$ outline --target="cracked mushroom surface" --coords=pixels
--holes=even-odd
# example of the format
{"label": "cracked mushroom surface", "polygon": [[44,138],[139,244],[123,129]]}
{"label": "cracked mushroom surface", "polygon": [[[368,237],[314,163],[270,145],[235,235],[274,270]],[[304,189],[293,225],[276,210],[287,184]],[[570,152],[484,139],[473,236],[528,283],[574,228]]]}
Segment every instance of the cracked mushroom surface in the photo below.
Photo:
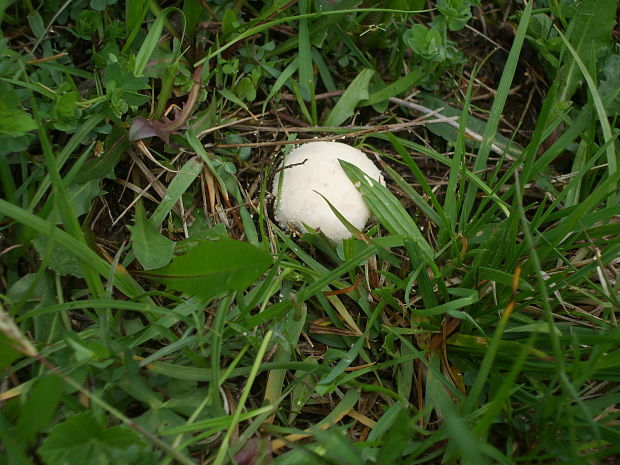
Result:
{"label": "cracked mushroom surface", "polygon": [[281,171],[276,174],[273,186],[273,194],[277,196],[275,207],[275,219],[283,227],[289,230],[291,225],[300,232],[306,232],[306,225],[314,229],[320,229],[331,241],[338,242],[352,236],[319,193],[329,200],[339,213],[358,229],[363,230],[369,220],[370,212],[361,195],[340,166],[338,159],[354,164],[372,179],[384,184],[384,179],[379,169],[363,152],[349,145],[337,142],[311,142],[298,146],[286,156]]}

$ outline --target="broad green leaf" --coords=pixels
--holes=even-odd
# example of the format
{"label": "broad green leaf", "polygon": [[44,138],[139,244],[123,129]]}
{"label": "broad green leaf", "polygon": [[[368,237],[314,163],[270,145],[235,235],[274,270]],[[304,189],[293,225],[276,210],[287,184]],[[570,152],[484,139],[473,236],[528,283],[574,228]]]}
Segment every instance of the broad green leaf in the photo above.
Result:
{"label": "broad green leaf", "polygon": [[57,96],[52,115],[61,120],[67,120],[81,115],[79,109],[76,105],[79,100],[79,94],[75,91],[69,91]]}
{"label": "broad green leaf", "polygon": [[36,128],[36,124],[32,118],[24,111],[16,109],[6,109],[4,110],[0,109],[0,134],[16,137],[24,134],[35,129]]}
{"label": "broad green leaf", "polygon": [[403,39],[408,46],[418,55],[429,61],[441,62],[445,60],[446,52],[443,46],[443,40],[441,35],[436,29],[432,28],[428,29],[424,26],[420,24],[414,24],[411,28],[403,34]]}
{"label": "broad green leaf", "polygon": [[6,83],[0,80],[0,135],[5,135],[13,137],[21,136],[30,131],[34,130],[37,126],[32,117],[20,108],[20,100],[18,94]]}
{"label": "broad green leaf", "polygon": [[173,428],[182,427],[185,423],[185,419],[168,408],[159,408],[155,409],[151,408],[134,420],[137,424],[147,430],[160,434],[169,429]]}
{"label": "broad green leaf", "polygon": [[127,226],[131,233],[131,240],[134,253],[137,259],[145,270],[163,267],[168,264],[173,254],[175,246],[175,242],[160,234],[154,224],[146,220],[144,209],[141,202],[138,202],[135,210],[135,222],[134,226]]}
{"label": "broad green leaf", "polygon": [[371,69],[363,69],[351,83],[344,93],[340,98],[326,119],[324,125],[330,127],[335,127],[340,125],[346,120],[353,115],[356,107],[360,101],[365,100],[369,98],[368,91],[368,87],[370,79],[375,71]]}
{"label": "broad green leaf", "polygon": [[42,17],[38,11],[33,11],[27,18],[28,22],[32,32],[36,38],[40,38],[44,35],[45,31],[45,26],[44,21]]}
{"label": "broad green leaf", "polygon": [[61,379],[57,376],[52,374],[40,378],[36,378],[34,385],[27,397],[26,401],[21,409],[20,416],[16,426],[16,433],[20,439],[26,442],[31,442],[35,437],[37,432],[42,428],[48,425],[51,420],[60,400],[63,389],[63,384]]}
{"label": "broad green leaf", "polygon": [[253,81],[249,76],[245,76],[239,81],[235,87],[235,92],[236,96],[243,100],[253,102],[256,98],[256,88]]}
{"label": "broad green leaf", "polygon": [[97,464],[106,464],[119,463],[114,460],[122,457],[124,464],[136,464],[141,456],[148,454],[146,446],[139,435],[133,430],[125,426],[117,426],[110,428],[105,428],[91,411],[84,413],[72,416],[54,428],[44,442],[38,453],[46,465],[70,465]]}
{"label": "broad green leaf", "polygon": [[94,10],[101,11],[105,10],[107,6],[112,4],[115,3],[115,0],[90,0],[90,5]]}
{"label": "broad green leaf", "polygon": [[253,246],[246,242],[225,238],[213,241],[204,240],[188,250],[186,254],[173,258],[172,263],[166,267],[144,274],[163,282],[168,288],[180,291],[186,294],[203,298],[208,298],[234,290],[242,291],[262,275],[272,263],[272,256],[263,250]]}
{"label": "broad green leaf", "polygon": [[35,137],[33,133],[28,133],[21,136],[12,136],[4,135],[0,134],[0,155],[4,155],[11,152],[18,152],[26,150],[32,141]]}
{"label": "broad green leaf", "polygon": [[[583,62],[589,65],[608,49],[611,39],[611,34],[616,22],[616,14],[617,2],[606,0],[584,0],[578,3],[578,12],[570,24],[566,34],[570,42]],[[566,53],[566,64],[559,73],[562,77],[561,82],[564,84],[560,92],[560,99],[565,101],[570,99],[581,82],[583,78],[576,61],[570,53]]]}
{"label": "broad green leaf", "polygon": [[101,16],[98,11],[88,10],[83,10],[79,15],[77,20],[76,29],[79,35],[85,38],[89,38],[89,36],[97,32],[97,30],[101,25]]}
{"label": "broad green leaf", "polygon": [[456,31],[461,29],[466,26],[467,22],[471,19],[471,3],[467,0],[439,0],[436,6],[437,10],[443,15],[447,23],[448,27],[451,31]]}
{"label": "broad green leaf", "polygon": [[[111,272],[110,265],[81,241],[76,241],[74,237],[37,216],[0,198],[0,213],[14,219],[14,220],[27,226],[40,234],[48,234],[51,240],[67,249],[68,252],[76,256],[80,261],[103,277],[109,277]],[[115,278],[114,285],[122,292],[126,295],[131,297],[143,295],[144,291],[136,281],[125,271],[117,269],[115,273]]]}
{"label": "broad green leaf", "polygon": [[223,35],[227,36],[233,32],[239,27],[239,23],[235,11],[231,9],[226,9],[223,16],[222,23],[222,31]]}

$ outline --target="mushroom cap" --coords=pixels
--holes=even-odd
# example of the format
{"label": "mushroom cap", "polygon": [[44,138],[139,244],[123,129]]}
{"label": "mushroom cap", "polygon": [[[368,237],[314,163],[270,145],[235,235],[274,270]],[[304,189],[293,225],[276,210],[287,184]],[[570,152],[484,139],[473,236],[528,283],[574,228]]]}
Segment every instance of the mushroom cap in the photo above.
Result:
{"label": "mushroom cap", "polygon": [[358,229],[362,230],[367,223],[370,213],[361,195],[340,166],[338,159],[354,164],[374,180],[384,184],[383,176],[373,162],[361,151],[346,144],[335,142],[311,142],[299,146],[290,152],[284,160],[282,173],[275,176],[273,187],[274,196],[278,194],[280,178],[282,178],[282,187],[280,196],[276,201],[275,218],[280,225],[286,229],[290,224],[300,231],[305,231],[304,224],[321,231],[333,241],[338,242],[345,238],[351,237],[351,234],[332,211],[326,201],[317,192],[329,200],[339,213]]}

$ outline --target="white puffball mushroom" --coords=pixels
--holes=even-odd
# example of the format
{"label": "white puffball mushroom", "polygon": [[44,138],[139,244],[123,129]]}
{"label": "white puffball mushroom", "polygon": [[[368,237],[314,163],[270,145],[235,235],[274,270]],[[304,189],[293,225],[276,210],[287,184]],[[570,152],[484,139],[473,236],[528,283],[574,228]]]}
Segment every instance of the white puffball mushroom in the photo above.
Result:
{"label": "white puffball mushroom", "polygon": [[273,186],[273,192],[277,197],[279,190],[279,182],[282,177],[280,197],[276,199],[275,210],[275,218],[280,225],[286,229],[290,224],[300,231],[305,232],[304,224],[321,231],[335,243],[352,235],[329,207],[328,203],[317,192],[329,200],[339,213],[358,229],[362,230],[367,223],[370,213],[362,197],[339,164],[339,159],[355,165],[371,178],[385,185],[381,172],[363,152],[346,144],[335,142],[311,142],[299,146],[290,152],[284,159],[282,171],[276,174]]}

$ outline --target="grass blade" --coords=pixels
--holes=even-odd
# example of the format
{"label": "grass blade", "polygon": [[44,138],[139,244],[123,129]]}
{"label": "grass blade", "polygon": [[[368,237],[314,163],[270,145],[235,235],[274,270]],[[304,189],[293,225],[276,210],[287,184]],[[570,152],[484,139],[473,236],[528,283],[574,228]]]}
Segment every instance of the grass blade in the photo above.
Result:
{"label": "grass blade", "polygon": [[[483,136],[483,141],[478,151],[473,170],[475,174],[486,167],[491,147],[495,139],[501,117],[516,69],[518,63],[519,57],[528,28],[530,18],[532,13],[533,3],[529,1],[521,17],[517,31],[508,58],[506,62],[489,117]],[[470,213],[474,203],[476,193],[478,186],[470,185],[465,194],[460,217],[462,225],[468,223],[470,217]]]}
{"label": "grass blade", "polygon": [[347,175],[356,186],[361,193],[369,208],[387,230],[392,234],[399,235],[405,237],[410,237],[417,242],[426,259],[432,260],[434,255],[432,248],[423,236],[415,222],[407,212],[399,201],[389,192],[389,190],[373,179],[369,177],[361,170],[354,165],[340,159],[340,164]]}

